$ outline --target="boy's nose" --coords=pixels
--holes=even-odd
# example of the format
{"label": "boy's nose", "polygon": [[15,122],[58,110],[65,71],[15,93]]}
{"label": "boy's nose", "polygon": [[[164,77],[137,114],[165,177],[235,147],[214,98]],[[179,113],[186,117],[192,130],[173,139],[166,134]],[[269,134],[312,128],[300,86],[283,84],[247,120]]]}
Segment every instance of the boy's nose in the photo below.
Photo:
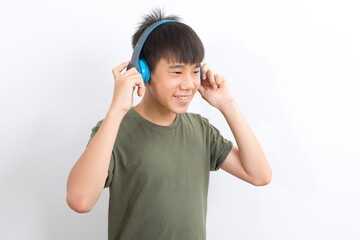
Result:
{"label": "boy's nose", "polygon": [[189,75],[184,75],[184,77],[181,82],[180,87],[183,90],[189,90],[189,89],[193,90],[195,87],[194,79]]}

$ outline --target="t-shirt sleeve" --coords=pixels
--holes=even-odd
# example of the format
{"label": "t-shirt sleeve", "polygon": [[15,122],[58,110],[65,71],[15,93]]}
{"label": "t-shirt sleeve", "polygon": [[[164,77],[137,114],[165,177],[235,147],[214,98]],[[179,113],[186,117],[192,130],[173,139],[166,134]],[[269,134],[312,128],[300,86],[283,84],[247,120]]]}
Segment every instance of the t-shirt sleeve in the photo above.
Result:
{"label": "t-shirt sleeve", "polygon": [[[109,187],[112,181],[114,172],[115,158],[114,151],[113,149],[111,156],[110,162],[108,170],[108,176],[105,182],[104,187],[105,188]],[[97,125],[93,128],[92,127],[92,132],[89,140],[86,146],[87,147],[97,132],[103,121],[102,119],[101,121],[99,121]]]}
{"label": "t-shirt sleeve", "polygon": [[218,129],[211,124],[208,120],[208,119],[204,118],[205,121],[207,125],[208,134],[210,142],[210,171],[217,171],[228,155],[232,148],[233,144],[231,141],[223,137]]}

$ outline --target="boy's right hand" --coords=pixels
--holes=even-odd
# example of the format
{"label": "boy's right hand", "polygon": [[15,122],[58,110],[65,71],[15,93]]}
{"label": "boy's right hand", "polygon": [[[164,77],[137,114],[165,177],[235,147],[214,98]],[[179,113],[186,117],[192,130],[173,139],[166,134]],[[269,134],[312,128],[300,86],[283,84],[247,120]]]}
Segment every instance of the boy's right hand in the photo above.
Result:
{"label": "boy's right hand", "polygon": [[122,74],[121,73],[128,65],[131,62],[129,61],[123,63],[116,67],[112,70],[114,78],[114,90],[112,102],[110,108],[116,111],[123,111],[123,113],[127,113],[131,108],[133,104],[133,94],[136,86],[138,86],[138,90],[137,93],[139,97],[142,96],[145,89],[145,87],[142,76],[135,67],[128,70]]}

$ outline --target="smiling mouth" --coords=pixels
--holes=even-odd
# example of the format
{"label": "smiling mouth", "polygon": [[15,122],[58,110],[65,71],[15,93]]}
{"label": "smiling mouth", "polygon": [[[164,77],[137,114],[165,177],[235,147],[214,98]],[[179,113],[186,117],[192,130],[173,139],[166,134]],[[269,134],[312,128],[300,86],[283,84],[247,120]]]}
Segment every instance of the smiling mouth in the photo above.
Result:
{"label": "smiling mouth", "polygon": [[183,95],[181,96],[174,96],[177,98],[183,100],[187,100],[192,96],[188,95]]}
{"label": "smiling mouth", "polygon": [[191,95],[178,95],[176,96],[177,95],[173,96],[177,99],[179,99],[177,100],[183,103],[186,103],[190,101],[191,97]]}

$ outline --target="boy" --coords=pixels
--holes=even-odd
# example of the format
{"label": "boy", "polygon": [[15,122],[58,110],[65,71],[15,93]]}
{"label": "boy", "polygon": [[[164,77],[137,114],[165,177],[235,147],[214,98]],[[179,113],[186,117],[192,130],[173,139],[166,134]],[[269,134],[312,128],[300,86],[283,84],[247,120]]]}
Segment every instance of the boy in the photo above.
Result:
{"label": "boy", "polygon": [[[92,209],[104,188],[109,187],[110,191],[108,225],[108,239],[135,240],[199,240],[206,239],[206,219],[209,172],[222,169],[238,178],[257,186],[269,184],[271,177],[271,171],[260,145],[242,115],[226,80],[222,75],[214,73],[207,64],[200,65],[204,57],[204,50],[201,40],[190,27],[180,22],[178,17],[174,16],[163,17],[162,11],[155,11],[146,16],[133,38],[134,49],[142,34],[153,24],[165,20],[171,20],[154,28],[143,45],[138,57],[145,60],[151,73],[149,82],[144,79],[135,66],[122,73],[130,62],[126,62],[113,69],[115,83],[112,103],[106,117],[93,128],[87,147],[74,166],[69,175],[67,189],[67,203],[75,212],[86,213]],[[198,114],[186,112],[197,90],[210,105],[221,111],[227,121],[236,140],[238,148],[222,136],[218,130],[205,118]],[[144,95],[139,104],[133,107],[133,93],[137,85],[137,96]]]}

